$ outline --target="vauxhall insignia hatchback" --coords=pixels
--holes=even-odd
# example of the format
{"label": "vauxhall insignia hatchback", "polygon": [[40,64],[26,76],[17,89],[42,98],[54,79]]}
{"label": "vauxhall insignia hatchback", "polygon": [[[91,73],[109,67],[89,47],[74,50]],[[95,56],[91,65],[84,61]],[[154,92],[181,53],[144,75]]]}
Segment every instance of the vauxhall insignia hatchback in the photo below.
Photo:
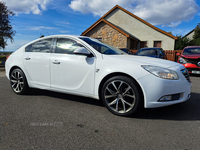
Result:
{"label": "vauxhall insignia hatchback", "polygon": [[6,75],[10,82],[12,90],[17,94],[26,94],[30,88],[36,88],[71,94],[94,98],[102,100],[107,109],[116,115],[125,116],[131,115],[137,112],[141,107],[148,108],[162,107],[183,102],[190,98],[191,86],[190,75],[183,65],[170,61],[147,57],[139,56],[129,55],[118,49],[92,38],[82,36],[56,35],[41,38],[33,41],[23,46],[10,55],[6,62]]}

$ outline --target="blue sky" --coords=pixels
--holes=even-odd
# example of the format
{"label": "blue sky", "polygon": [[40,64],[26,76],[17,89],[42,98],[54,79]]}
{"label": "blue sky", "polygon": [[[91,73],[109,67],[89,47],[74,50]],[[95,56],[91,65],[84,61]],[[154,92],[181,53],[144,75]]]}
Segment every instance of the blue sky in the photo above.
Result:
{"label": "blue sky", "polygon": [[161,29],[168,32],[171,31],[175,35],[181,35],[183,36],[195,28],[198,23],[200,23],[200,0],[151,0],[107,0],[0,0],[5,2],[9,9],[13,10],[16,15],[12,19],[11,23],[16,33],[14,37],[14,43],[10,43],[8,39],[8,45],[4,51],[14,51],[18,48],[27,43],[38,38],[42,35],[48,36],[49,35],[62,34],[79,35],[89,27],[108,11],[116,5],[118,5],[126,9],[139,17]]}

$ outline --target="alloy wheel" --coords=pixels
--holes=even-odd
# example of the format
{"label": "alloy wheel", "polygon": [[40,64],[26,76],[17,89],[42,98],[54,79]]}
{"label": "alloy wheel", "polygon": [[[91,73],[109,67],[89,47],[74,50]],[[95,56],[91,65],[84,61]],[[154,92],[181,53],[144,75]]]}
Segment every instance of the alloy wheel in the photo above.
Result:
{"label": "alloy wheel", "polygon": [[10,78],[11,86],[14,92],[19,93],[23,91],[24,87],[24,79],[23,74],[19,71],[16,70],[12,72]]}
{"label": "alloy wheel", "polygon": [[136,99],[135,93],[132,87],[127,83],[123,81],[119,80],[115,80],[111,82],[106,86],[104,94],[105,101],[108,107],[114,111],[114,112],[119,113],[126,113],[130,111],[134,107]]}

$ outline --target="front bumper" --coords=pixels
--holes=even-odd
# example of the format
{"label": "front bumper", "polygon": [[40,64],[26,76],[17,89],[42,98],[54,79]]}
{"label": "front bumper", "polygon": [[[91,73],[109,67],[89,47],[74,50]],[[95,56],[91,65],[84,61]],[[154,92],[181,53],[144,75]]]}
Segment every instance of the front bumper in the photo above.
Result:
{"label": "front bumper", "polygon": [[[181,72],[177,72],[179,76],[179,79],[177,80],[171,80],[159,78],[151,74],[139,79],[138,81],[141,86],[142,89],[144,94],[144,107],[147,108],[153,108],[166,106],[175,104],[183,102],[189,99],[190,98],[191,88],[191,83],[188,82],[182,72],[180,71]],[[160,101],[160,99],[164,96],[170,95],[174,95],[175,94],[180,94],[181,96],[179,98],[167,101]]]}
{"label": "front bumper", "polygon": [[198,66],[194,64],[187,63],[185,64],[181,64],[186,67],[184,68],[187,68],[188,72],[191,73],[196,74],[200,74],[200,67],[198,67]]}

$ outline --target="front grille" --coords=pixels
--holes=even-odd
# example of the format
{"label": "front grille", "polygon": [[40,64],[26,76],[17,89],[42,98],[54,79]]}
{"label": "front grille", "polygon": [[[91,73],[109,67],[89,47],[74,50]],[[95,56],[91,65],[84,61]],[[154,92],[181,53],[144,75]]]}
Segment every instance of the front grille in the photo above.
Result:
{"label": "front grille", "polygon": [[200,68],[187,68],[187,70],[191,72],[194,71],[200,71]]}
{"label": "front grille", "polygon": [[187,63],[195,64],[196,65],[200,67],[200,58],[196,59],[186,59]]}
{"label": "front grille", "polygon": [[191,83],[190,76],[188,70],[185,68],[186,69],[182,69],[181,71],[187,80],[187,81]]}

